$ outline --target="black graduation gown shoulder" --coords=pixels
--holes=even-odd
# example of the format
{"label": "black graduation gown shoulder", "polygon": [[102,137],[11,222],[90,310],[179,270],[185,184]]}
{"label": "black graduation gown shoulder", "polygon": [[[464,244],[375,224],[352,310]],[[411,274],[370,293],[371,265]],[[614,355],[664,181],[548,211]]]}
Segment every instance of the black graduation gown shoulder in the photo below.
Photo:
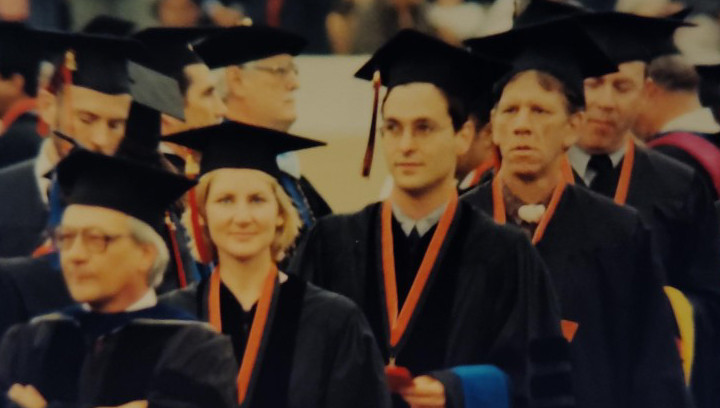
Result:
{"label": "black graduation gown shoulder", "polygon": [[[683,407],[688,405],[680,359],[674,342],[675,330],[674,316],[662,288],[661,266],[652,250],[650,235],[634,209],[615,205],[611,200],[577,186],[567,186],[542,239],[536,246],[548,267],[560,301],[563,319],[577,323],[577,330],[570,347],[573,364],[573,377],[578,407],[588,408],[615,407]],[[489,182],[462,197],[488,214],[493,214],[492,186]]]}
{"label": "black graduation gown shoulder", "polygon": [[[654,146],[653,149],[681,162],[693,168],[702,180],[714,200],[717,200],[720,193],[716,189],[709,172],[702,164],[687,151],[680,147],[669,145],[660,145],[658,146]],[[720,134],[706,134],[691,132],[686,133],[691,133],[714,144],[716,149],[720,152]],[[658,138],[662,138],[664,136],[659,134]],[[715,164],[720,167],[720,162]]]}
{"label": "black graduation gown shoulder", "polygon": [[[151,407],[236,407],[235,374],[237,369],[229,340],[215,332],[205,324],[182,319],[183,315],[161,306],[137,312],[130,312],[122,325],[116,326],[120,314],[108,317],[85,313],[57,313],[37,318],[29,323],[16,325],[7,332],[0,345],[0,386],[5,391],[14,383],[31,384],[52,404],[64,407],[115,406],[137,400],[148,400]],[[105,327],[118,327],[110,331],[94,332]]]}
{"label": "black graduation gown shoulder", "polygon": [[[291,275],[288,280],[281,285],[276,308],[268,324],[271,328],[259,363],[261,367],[250,395],[251,407],[386,407],[390,405],[386,388],[382,360],[371,331],[361,311],[349,300],[339,295],[322,290]],[[161,302],[184,310],[203,320],[209,319],[207,306],[209,287],[207,281],[161,296]]]}
{"label": "black graduation gown shoulder", "polygon": [[47,206],[42,200],[34,173],[34,159],[21,162],[0,170],[0,197],[4,198],[0,202],[0,257],[29,256],[43,241],[43,233],[47,223],[48,211]]}
{"label": "black graduation gown shoulder", "polygon": [[29,257],[0,259],[0,311],[0,339],[8,328],[15,324],[27,322],[31,318],[73,305],[73,301],[68,292],[61,272],[57,267],[57,254],[49,254],[38,258]]}
{"label": "black graduation gown shoulder", "polygon": [[646,225],[652,229],[657,239],[663,263],[668,276],[667,280],[669,284],[683,291],[712,293],[717,301],[720,297],[720,275],[716,271],[720,270],[720,233],[717,228],[718,220],[709,194],[698,175],[687,166],[652,150],[637,147],[631,182],[627,200],[627,204],[637,209]]}
{"label": "black graduation gown shoulder", "polygon": [[34,158],[38,153],[42,140],[43,140],[36,130],[37,122],[37,117],[34,113],[26,112],[18,117],[15,121],[0,137],[0,168],[19,162]]}
{"label": "black graduation gown shoulder", "polygon": [[315,188],[308,179],[303,176],[297,181],[306,197],[315,217],[320,218],[332,213],[332,209],[326,201]]}
{"label": "black graduation gown shoulder", "polygon": [[[536,251],[522,234],[510,228],[496,225],[487,217],[466,204],[460,201],[453,221],[417,313],[405,337],[404,346],[397,356],[397,364],[407,367],[414,376],[458,366],[492,364],[503,370],[511,378],[514,406],[523,407],[529,404],[531,384],[543,384],[541,370],[536,370],[539,357],[549,364],[564,362],[564,357],[545,348],[559,337],[559,318],[556,301],[545,269]],[[380,213],[381,203],[375,203],[354,214],[329,216],[318,221],[292,263],[292,270],[320,286],[347,296],[361,307],[370,324],[387,363],[389,356],[384,291],[382,286]],[[546,383],[541,387],[546,395],[556,397],[564,392],[561,386],[553,387]],[[446,383],[447,400],[463,401]],[[555,371],[557,378],[562,378],[562,371]]]}

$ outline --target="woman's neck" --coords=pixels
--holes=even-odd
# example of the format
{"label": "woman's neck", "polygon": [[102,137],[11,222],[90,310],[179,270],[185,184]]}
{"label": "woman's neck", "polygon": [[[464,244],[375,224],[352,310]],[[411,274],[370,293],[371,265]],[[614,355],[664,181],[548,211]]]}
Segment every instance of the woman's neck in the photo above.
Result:
{"label": "woman's neck", "polygon": [[228,254],[218,252],[218,270],[220,274],[221,280],[234,296],[245,310],[250,310],[260,297],[264,284],[266,278],[274,264],[270,252],[270,248],[267,251],[248,259],[239,259]]}
{"label": "woman's neck", "polygon": [[506,167],[501,167],[498,174],[505,186],[519,199],[527,204],[536,204],[545,201],[553,192],[556,187],[562,180],[561,160],[557,160],[557,162],[550,165],[548,169],[540,174],[530,177],[520,174],[511,173]]}

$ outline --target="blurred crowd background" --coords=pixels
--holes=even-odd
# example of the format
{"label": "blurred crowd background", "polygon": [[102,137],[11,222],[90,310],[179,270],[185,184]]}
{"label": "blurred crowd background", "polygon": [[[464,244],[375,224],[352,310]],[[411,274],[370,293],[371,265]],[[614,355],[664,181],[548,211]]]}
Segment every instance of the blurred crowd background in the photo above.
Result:
{"label": "blurred crowd background", "polygon": [[[151,26],[182,27],[210,25],[231,26],[248,17],[256,24],[270,25],[290,30],[306,37],[310,43],[305,52],[313,54],[364,54],[372,52],[401,28],[413,28],[436,35],[452,43],[458,43],[464,39],[495,33],[509,28],[514,11],[523,7],[529,0],[0,0],[0,19],[26,21],[34,27],[50,29],[77,30],[97,15],[104,14],[123,18],[134,22],[139,29]],[[686,7],[692,7],[693,20],[707,27],[704,34],[705,41],[720,41],[720,0],[570,0],[575,3],[601,11],[614,9],[643,15],[658,16],[670,15]]]}

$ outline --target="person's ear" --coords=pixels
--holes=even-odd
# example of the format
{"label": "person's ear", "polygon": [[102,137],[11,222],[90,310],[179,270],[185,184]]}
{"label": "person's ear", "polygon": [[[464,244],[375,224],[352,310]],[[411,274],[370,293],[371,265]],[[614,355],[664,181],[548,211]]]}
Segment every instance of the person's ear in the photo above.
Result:
{"label": "person's ear", "polygon": [[648,77],[643,84],[642,95],[645,101],[650,100],[656,98],[662,90],[652,79]]}
{"label": "person's ear", "polygon": [[184,130],[184,123],[177,119],[166,114],[161,114],[161,135],[164,136],[172,134]]}
{"label": "person's ear", "polygon": [[23,95],[25,92],[24,88],[25,86],[25,78],[21,75],[17,73],[15,73],[10,77],[10,81],[13,86],[15,94],[19,96],[19,95]]}
{"label": "person's ear", "polygon": [[36,98],[38,111],[40,119],[51,128],[56,128],[57,126],[56,119],[57,121],[57,96],[46,89],[40,89]]}
{"label": "person's ear", "polygon": [[471,120],[467,120],[456,134],[455,140],[456,146],[456,154],[459,156],[463,155],[468,152],[471,146],[473,139],[475,135],[475,128],[473,123]]}
{"label": "person's ear", "polygon": [[230,66],[225,69],[228,96],[232,96],[241,97],[244,95],[244,71],[242,67],[236,66]]}
{"label": "person's ear", "polygon": [[139,268],[144,271],[150,271],[158,255],[158,251],[155,245],[145,243],[147,244],[140,245],[141,250],[141,254],[139,258]]}
{"label": "person's ear", "polygon": [[487,126],[490,132],[492,143],[497,146],[499,141],[499,134],[493,131],[493,124],[497,114],[497,107],[496,107],[491,110],[490,116],[490,120]]}
{"label": "person's ear", "polygon": [[565,132],[563,136],[563,147],[567,150],[572,146],[578,141],[581,127],[585,119],[585,112],[581,110],[570,114],[568,120],[569,127],[569,131]]}

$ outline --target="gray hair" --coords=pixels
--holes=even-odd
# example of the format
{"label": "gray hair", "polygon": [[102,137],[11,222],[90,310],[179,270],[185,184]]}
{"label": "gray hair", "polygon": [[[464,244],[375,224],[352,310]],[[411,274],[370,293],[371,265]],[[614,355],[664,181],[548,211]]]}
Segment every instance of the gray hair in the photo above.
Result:
{"label": "gray hair", "polygon": [[698,90],[700,83],[700,78],[695,68],[687,59],[680,55],[668,55],[656,59],[651,62],[647,69],[648,76],[658,85],[667,91],[676,92],[694,92]]}
{"label": "gray hair", "polygon": [[148,277],[148,286],[155,288],[161,284],[166,269],[169,263],[169,251],[162,237],[148,224],[133,217],[129,217],[129,225],[130,233],[134,240],[140,244],[148,244],[153,245],[156,249],[157,254],[154,261]]}

